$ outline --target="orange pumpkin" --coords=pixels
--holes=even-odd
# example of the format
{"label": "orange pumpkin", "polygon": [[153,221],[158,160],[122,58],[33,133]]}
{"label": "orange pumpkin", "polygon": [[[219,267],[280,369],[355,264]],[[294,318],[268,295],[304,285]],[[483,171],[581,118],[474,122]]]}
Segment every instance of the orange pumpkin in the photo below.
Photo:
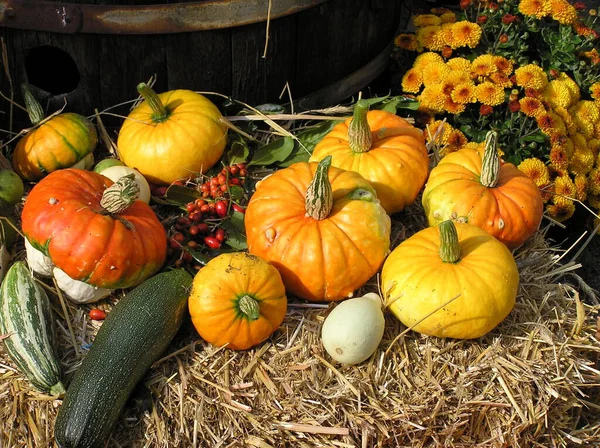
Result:
{"label": "orange pumpkin", "polygon": [[142,82],[137,88],[145,100],[132,110],[120,129],[117,143],[119,156],[124,164],[139,171],[149,182],[157,184],[169,184],[179,179],[185,179],[207,171],[219,161],[223,153],[227,140],[226,136],[227,128],[223,121],[219,110],[208,98],[189,90],[174,90],[158,94]]}
{"label": "orange pumpkin", "polygon": [[413,203],[427,178],[429,161],[422,131],[395,114],[379,110],[368,111],[368,107],[360,100],[355,107],[353,117],[335,126],[315,147],[309,161],[317,162],[328,155],[332,155],[332,165],[344,169],[358,172],[372,184],[382,205],[388,214],[396,213]]}
{"label": "orange pumpkin", "polygon": [[93,124],[84,116],[74,113],[61,113],[54,116],[45,121],[44,113],[40,105],[26,86],[23,86],[23,93],[29,116],[35,127],[26,134],[18,141],[12,156],[12,166],[16,173],[23,179],[30,181],[35,181],[56,170],[71,167],[81,161],[81,168],[88,168],[83,164],[89,160],[88,166],[93,164],[93,151],[97,143],[97,133]]}
{"label": "orange pumpkin", "polygon": [[91,285],[109,289],[124,288],[135,286],[158,271],[163,265],[166,255],[166,232],[158,218],[148,204],[136,199],[139,189],[132,175],[121,178],[117,183],[95,172],[69,168],[53,172],[36,184],[27,196],[22,213],[22,231],[31,245],[50,258],[54,264],[73,279],[83,281]]}
{"label": "orange pumpkin", "polygon": [[513,249],[524,243],[538,228],[543,215],[543,201],[539,189],[531,179],[512,164],[501,161],[496,148],[497,135],[491,131],[486,138],[486,143],[483,155],[477,150],[466,148],[449,154],[432,170],[423,194],[422,202],[430,227],[449,219],[472,224],[481,228]]}
{"label": "orange pumpkin", "polygon": [[297,163],[276,172],[259,182],[246,210],[245,225],[249,252],[270,261],[280,272],[288,293],[311,301],[334,301],[349,297],[378,271],[389,251],[391,220],[377,199],[374,188],[358,173],[331,167],[331,155],[318,163]]}
{"label": "orange pumpkin", "polygon": [[278,270],[263,259],[244,252],[222,254],[212,259],[195,275],[188,303],[193,324],[202,338],[216,346],[224,346],[236,350],[244,350],[256,345],[268,338],[282,324],[287,308],[287,299],[284,286]]}

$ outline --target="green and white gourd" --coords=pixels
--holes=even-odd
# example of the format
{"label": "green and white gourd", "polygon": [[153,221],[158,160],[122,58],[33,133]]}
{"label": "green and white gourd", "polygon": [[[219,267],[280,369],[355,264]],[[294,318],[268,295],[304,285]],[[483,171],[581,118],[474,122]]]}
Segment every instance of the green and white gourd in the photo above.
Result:
{"label": "green and white gourd", "polygon": [[0,287],[0,333],[5,336],[3,340],[5,351],[18,368],[36,388],[45,393],[56,395],[64,394],[65,389],[61,381],[61,370],[54,353],[53,334],[54,328],[49,300],[44,290],[39,286],[24,262],[19,261],[14,263],[9,269]]}

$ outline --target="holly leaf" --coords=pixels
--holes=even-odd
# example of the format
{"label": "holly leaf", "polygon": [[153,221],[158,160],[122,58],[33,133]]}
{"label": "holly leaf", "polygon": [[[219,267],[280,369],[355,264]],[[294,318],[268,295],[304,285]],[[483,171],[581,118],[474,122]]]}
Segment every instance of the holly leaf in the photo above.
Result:
{"label": "holly leaf", "polygon": [[[179,185],[172,185],[168,187],[168,188],[164,198],[156,201],[160,203],[181,206],[185,206],[187,203],[195,201],[197,199],[202,197],[200,192],[195,189]],[[157,197],[152,199],[157,200]]]}
{"label": "holly leaf", "polygon": [[227,234],[226,244],[230,247],[237,250],[245,250],[247,247],[244,222],[244,214],[234,210],[227,220],[222,223],[222,226],[225,230]]}
{"label": "holly leaf", "polygon": [[243,140],[239,140],[233,142],[230,148],[226,154],[226,159],[229,165],[233,165],[239,163],[243,163],[247,161],[250,152],[247,143]]}
{"label": "holly leaf", "polygon": [[289,136],[284,136],[286,137],[279,138],[257,149],[254,154],[248,165],[268,166],[285,160],[291,153],[294,149],[294,142],[293,138]]}

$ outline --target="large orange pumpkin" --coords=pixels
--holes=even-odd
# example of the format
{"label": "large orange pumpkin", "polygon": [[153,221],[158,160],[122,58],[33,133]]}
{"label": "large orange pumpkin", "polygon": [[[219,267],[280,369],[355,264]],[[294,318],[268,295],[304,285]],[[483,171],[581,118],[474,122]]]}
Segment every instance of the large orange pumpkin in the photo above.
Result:
{"label": "large orange pumpkin", "polygon": [[329,301],[340,300],[349,296],[377,272],[389,251],[390,239],[390,219],[377,199],[375,191],[368,181],[356,172],[330,167],[332,156],[328,156],[318,163],[297,163],[276,172],[259,182],[246,210],[245,223],[249,252],[270,261],[280,272],[288,293],[311,301]]}
{"label": "large orange pumpkin", "polygon": [[54,264],[72,278],[99,287],[110,289],[131,287],[151,276],[162,267],[166,256],[166,232],[152,209],[143,201],[134,199],[139,190],[133,178],[124,178],[115,184],[109,179],[95,172],[69,168],[53,172],[36,184],[27,197],[22,213],[22,230],[30,244],[50,258]]}
{"label": "large orange pumpkin", "polygon": [[360,100],[355,107],[353,117],[335,126],[316,146],[309,161],[317,162],[328,155],[332,155],[332,165],[344,169],[358,172],[372,184],[382,205],[389,214],[399,212],[414,201],[424,184],[428,174],[429,161],[424,139],[423,132],[404,119],[389,112],[378,110],[368,111],[368,107]]}
{"label": "large orange pumpkin", "polygon": [[179,179],[185,179],[208,170],[219,161],[225,148],[227,128],[223,121],[219,110],[208,98],[189,90],[174,90],[158,94],[142,82],[137,88],[145,100],[132,110],[120,129],[117,142],[119,156],[124,164],[139,171],[150,182],[157,184],[169,184]]}
{"label": "large orange pumpkin", "polygon": [[499,158],[496,146],[497,139],[495,133],[488,133],[483,155],[475,149],[467,148],[448,154],[440,162],[431,172],[423,194],[422,202],[430,227],[449,219],[472,224],[481,228],[507,245],[511,249],[520,245],[536,231],[541,221],[543,210],[543,201],[539,189],[531,179],[512,164],[503,162]]}
{"label": "large orange pumpkin", "polygon": [[223,346],[236,350],[244,350],[256,345],[268,338],[281,325],[287,310],[287,299],[283,282],[276,268],[263,259],[244,252],[222,254],[212,259],[195,275],[188,303],[193,325],[203,339],[218,347]]}
{"label": "large orange pumpkin", "polygon": [[93,124],[84,116],[74,113],[60,113],[43,122],[45,118],[42,108],[28,88],[24,86],[23,93],[30,119],[35,127],[26,134],[18,141],[12,156],[12,166],[16,173],[23,179],[30,181],[35,181],[56,170],[71,167],[79,162],[83,163],[83,159],[90,159],[89,167],[94,162],[92,153],[97,143],[97,133]]}

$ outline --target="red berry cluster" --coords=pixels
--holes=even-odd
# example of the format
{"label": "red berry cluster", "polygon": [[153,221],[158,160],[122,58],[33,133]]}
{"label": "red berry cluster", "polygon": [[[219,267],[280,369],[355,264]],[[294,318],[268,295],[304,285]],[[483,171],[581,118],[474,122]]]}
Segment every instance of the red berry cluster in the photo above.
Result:
{"label": "red berry cluster", "polygon": [[224,220],[234,211],[244,213],[245,209],[240,205],[231,201],[230,190],[232,186],[242,186],[247,173],[245,164],[238,164],[225,167],[216,176],[207,177],[205,181],[195,187],[202,197],[184,205],[185,215],[178,217],[169,231],[168,248],[170,256],[177,255],[174,266],[179,267],[190,263],[194,260],[189,250],[212,249],[218,249],[227,240],[226,230],[221,226]]}

